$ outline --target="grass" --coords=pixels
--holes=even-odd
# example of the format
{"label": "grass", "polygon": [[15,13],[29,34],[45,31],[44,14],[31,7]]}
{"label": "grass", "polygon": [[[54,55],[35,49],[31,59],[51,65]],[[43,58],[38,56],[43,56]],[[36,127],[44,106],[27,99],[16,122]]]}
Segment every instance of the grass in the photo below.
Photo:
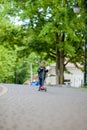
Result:
{"label": "grass", "polygon": [[87,88],[87,84],[86,86],[81,86],[81,88]]}

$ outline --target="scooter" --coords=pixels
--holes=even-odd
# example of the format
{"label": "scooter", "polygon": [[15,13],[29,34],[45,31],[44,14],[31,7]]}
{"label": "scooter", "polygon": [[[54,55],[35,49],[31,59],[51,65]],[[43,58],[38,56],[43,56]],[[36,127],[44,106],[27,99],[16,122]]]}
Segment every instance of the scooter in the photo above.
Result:
{"label": "scooter", "polygon": [[46,93],[47,89],[45,86],[41,86],[41,88],[40,86],[38,91],[45,91]]}

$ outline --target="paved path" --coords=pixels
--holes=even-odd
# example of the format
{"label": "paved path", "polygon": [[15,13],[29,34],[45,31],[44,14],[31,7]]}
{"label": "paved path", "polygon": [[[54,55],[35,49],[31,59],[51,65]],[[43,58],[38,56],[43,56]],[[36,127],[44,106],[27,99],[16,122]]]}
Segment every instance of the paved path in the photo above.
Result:
{"label": "paved path", "polygon": [[0,97],[0,130],[87,130],[87,90],[81,89],[68,88],[50,87],[46,88],[49,90],[46,92],[41,92],[37,91],[37,87],[31,87],[20,85],[11,85],[7,84],[9,85],[3,85],[8,88],[8,92],[1,96]]}

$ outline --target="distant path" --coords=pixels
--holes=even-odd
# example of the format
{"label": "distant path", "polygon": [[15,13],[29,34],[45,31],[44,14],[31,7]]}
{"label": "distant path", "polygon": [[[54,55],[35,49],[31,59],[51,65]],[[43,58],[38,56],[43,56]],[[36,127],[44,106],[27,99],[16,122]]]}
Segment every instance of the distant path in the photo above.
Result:
{"label": "distant path", "polygon": [[21,85],[5,84],[1,84],[0,86],[5,86],[8,90],[9,91],[1,96],[0,97],[0,130],[87,130],[87,90],[85,89],[81,89],[58,87],[48,87],[47,90],[49,91],[45,92],[39,92],[37,87],[32,87]]}

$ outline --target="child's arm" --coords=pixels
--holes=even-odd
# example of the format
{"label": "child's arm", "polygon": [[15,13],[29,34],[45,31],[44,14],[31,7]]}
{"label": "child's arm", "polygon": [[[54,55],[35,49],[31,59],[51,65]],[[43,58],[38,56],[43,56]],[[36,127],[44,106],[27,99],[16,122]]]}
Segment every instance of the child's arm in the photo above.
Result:
{"label": "child's arm", "polygon": [[38,72],[44,71],[43,70],[43,68],[41,66],[39,69],[38,67]]}
{"label": "child's arm", "polygon": [[48,69],[46,69],[45,72],[48,72]]}

